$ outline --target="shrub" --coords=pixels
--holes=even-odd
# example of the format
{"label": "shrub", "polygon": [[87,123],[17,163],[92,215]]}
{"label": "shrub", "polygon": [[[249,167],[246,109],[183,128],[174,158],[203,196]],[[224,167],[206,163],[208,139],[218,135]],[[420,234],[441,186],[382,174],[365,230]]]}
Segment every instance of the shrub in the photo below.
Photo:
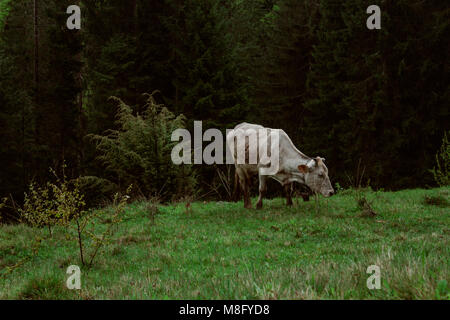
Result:
{"label": "shrub", "polygon": [[444,135],[440,149],[436,155],[436,166],[431,171],[436,182],[440,186],[445,186],[450,185],[450,144],[448,140],[447,133],[444,133]]}
{"label": "shrub", "polygon": [[[91,267],[101,247],[108,242],[118,224],[121,222],[121,215],[129,198],[128,194],[131,192],[131,184],[128,188],[125,195],[121,196],[117,193],[115,194],[112,208],[112,212],[108,226],[101,234],[96,228],[98,219],[95,218],[100,214],[105,212],[99,209],[96,214],[86,211],[84,197],[80,190],[80,179],[76,179],[68,182],[65,176],[61,180],[52,169],[51,171],[56,178],[56,182],[49,182],[43,187],[39,187],[32,183],[29,187],[29,191],[25,195],[25,200],[23,208],[19,210],[23,221],[34,227],[48,227],[50,236],[52,235],[52,227],[56,225],[62,226],[67,231],[67,239],[77,242],[81,264]],[[41,239],[37,238],[35,242],[40,244]],[[34,251],[36,255],[39,247]]]}
{"label": "shrub", "polygon": [[69,183],[64,175],[62,181],[51,168],[50,170],[56,179],[56,183],[48,182],[45,186],[41,187],[37,186],[33,183],[29,184],[29,189],[25,196],[23,208],[18,210],[20,214],[22,221],[36,227],[48,227],[50,235],[52,234],[52,226],[59,225],[67,225],[71,219],[81,214],[85,205],[82,194],[79,189],[79,181],[75,180]]}
{"label": "shrub", "polygon": [[119,187],[133,184],[140,195],[145,197],[158,196],[165,200],[194,192],[196,180],[191,167],[174,165],[171,160],[171,151],[176,142],[171,142],[171,135],[174,130],[185,127],[185,118],[181,115],[177,117],[162,105],[157,104],[152,93],[148,98],[143,114],[134,115],[131,108],[118,98],[112,97],[119,105],[119,110],[117,116],[117,123],[121,129],[111,130],[105,135],[89,135],[95,142],[99,153],[98,160],[102,161],[109,172],[113,174]]}

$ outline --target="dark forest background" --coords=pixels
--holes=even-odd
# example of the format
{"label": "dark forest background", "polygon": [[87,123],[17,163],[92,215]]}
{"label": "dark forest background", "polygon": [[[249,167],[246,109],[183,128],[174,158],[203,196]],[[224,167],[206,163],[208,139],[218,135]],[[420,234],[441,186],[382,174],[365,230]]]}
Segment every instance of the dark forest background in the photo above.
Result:
{"label": "dark forest background", "polygon": [[[449,126],[449,32],[450,10],[447,2],[440,0],[345,0],[55,0],[0,0],[0,196],[11,198],[20,203],[30,181],[42,184],[52,178],[49,167],[69,179],[84,177],[86,191],[92,194],[124,189],[130,183],[136,185],[140,195],[148,196],[160,193],[165,199],[191,192],[218,197],[230,172],[226,167],[206,166],[178,169],[168,164],[170,133],[165,131],[176,123],[191,128],[194,120],[203,120],[204,130],[211,126],[224,130],[244,121],[285,130],[299,149],[307,155],[325,157],[333,185],[349,186],[359,162],[364,168],[364,179],[374,188],[395,189],[434,186],[434,180],[429,171],[434,166],[436,153]],[[77,3],[82,9],[82,30],[68,30],[66,8]],[[366,8],[373,4],[380,5],[382,14],[382,30],[368,30]],[[142,94],[155,92],[151,97]]]}

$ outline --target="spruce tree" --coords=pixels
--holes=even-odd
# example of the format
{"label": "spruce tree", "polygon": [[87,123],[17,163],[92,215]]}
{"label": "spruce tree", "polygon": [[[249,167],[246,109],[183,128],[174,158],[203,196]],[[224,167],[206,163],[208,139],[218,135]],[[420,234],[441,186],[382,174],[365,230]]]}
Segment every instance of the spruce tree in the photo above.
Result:
{"label": "spruce tree", "polygon": [[360,160],[365,169],[365,177],[373,186],[397,188],[403,186],[423,185],[432,179],[427,170],[432,166],[432,155],[439,146],[438,136],[442,136],[448,121],[448,109],[445,102],[448,97],[448,82],[445,75],[445,62],[448,50],[444,35],[448,28],[448,14],[442,4],[435,2],[386,1],[378,4],[382,10],[382,30],[367,30],[366,25],[366,7],[375,3],[355,1],[338,2],[331,0],[322,0],[320,8],[321,19],[317,33],[317,43],[313,51],[314,60],[308,77],[309,97],[306,103],[305,134],[309,138],[305,142],[306,150],[317,150],[326,157],[332,174],[341,184],[348,181],[347,176],[352,176]]}

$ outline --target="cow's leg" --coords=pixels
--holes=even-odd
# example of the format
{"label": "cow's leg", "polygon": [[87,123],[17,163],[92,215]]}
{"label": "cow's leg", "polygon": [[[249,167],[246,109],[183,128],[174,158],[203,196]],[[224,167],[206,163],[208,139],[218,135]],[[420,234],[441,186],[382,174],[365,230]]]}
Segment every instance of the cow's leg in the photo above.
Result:
{"label": "cow's leg", "polygon": [[284,187],[285,194],[286,198],[286,205],[288,206],[292,206],[293,204],[291,196],[291,190],[292,184],[286,184]]}
{"label": "cow's leg", "polygon": [[262,205],[262,200],[265,194],[267,189],[266,180],[266,176],[264,175],[259,174],[259,197],[256,205],[256,209],[261,209],[263,204]]}
{"label": "cow's leg", "polygon": [[244,198],[244,207],[248,209],[251,209],[252,207],[250,196],[250,187],[247,179],[244,178],[241,184],[242,189]]}
{"label": "cow's leg", "polygon": [[240,184],[244,199],[244,207],[248,209],[252,208],[251,201],[249,192],[250,184],[250,180],[242,169],[238,168],[236,172],[238,173],[239,179],[239,184]]}
{"label": "cow's leg", "polygon": [[240,199],[240,194],[239,177],[237,171],[237,169],[235,169],[234,182],[233,190],[232,195],[232,201],[235,202],[239,201]]}

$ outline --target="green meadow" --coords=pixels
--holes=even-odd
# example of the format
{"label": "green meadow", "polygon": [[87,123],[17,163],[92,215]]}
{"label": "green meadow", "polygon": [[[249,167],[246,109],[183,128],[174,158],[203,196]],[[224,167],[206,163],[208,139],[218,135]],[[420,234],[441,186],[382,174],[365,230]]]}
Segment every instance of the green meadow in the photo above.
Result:
{"label": "green meadow", "polygon": [[[285,207],[285,199],[277,198],[265,201],[263,210],[245,210],[242,202],[194,202],[189,211],[183,202],[160,206],[157,212],[145,201],[129,203],[110,241],[102,247],[92,267],[81,266],[77,243],[68,237],[66,228],[56,226],[51,236],[46,228],[34,229],[22,224],[0,226],[0,299],[446,299],[450,298],[449,289],[450,187],[425,190],[421,189],[392,192],[375,192],[367,189],[363,194],[376,215],[367,213],[357,202],[358,190],[345,190],[328,199],[322,197],[306,202],[296,199],[293,207]],[[68,265],[79,265],[81,269],[81,290],[69,290],[66,286]],[[369,290],[366,281],[372,275],[365,272],[372,264],[380,267],[381,288]],[[95,228],[103,231],[111,222],[112,208],[103,208],[95,222]],[[36,237],[42,238],[39,251],[33,255],[31,245]],[[26,261],[8,273],[4,271],[22,261]]]}

